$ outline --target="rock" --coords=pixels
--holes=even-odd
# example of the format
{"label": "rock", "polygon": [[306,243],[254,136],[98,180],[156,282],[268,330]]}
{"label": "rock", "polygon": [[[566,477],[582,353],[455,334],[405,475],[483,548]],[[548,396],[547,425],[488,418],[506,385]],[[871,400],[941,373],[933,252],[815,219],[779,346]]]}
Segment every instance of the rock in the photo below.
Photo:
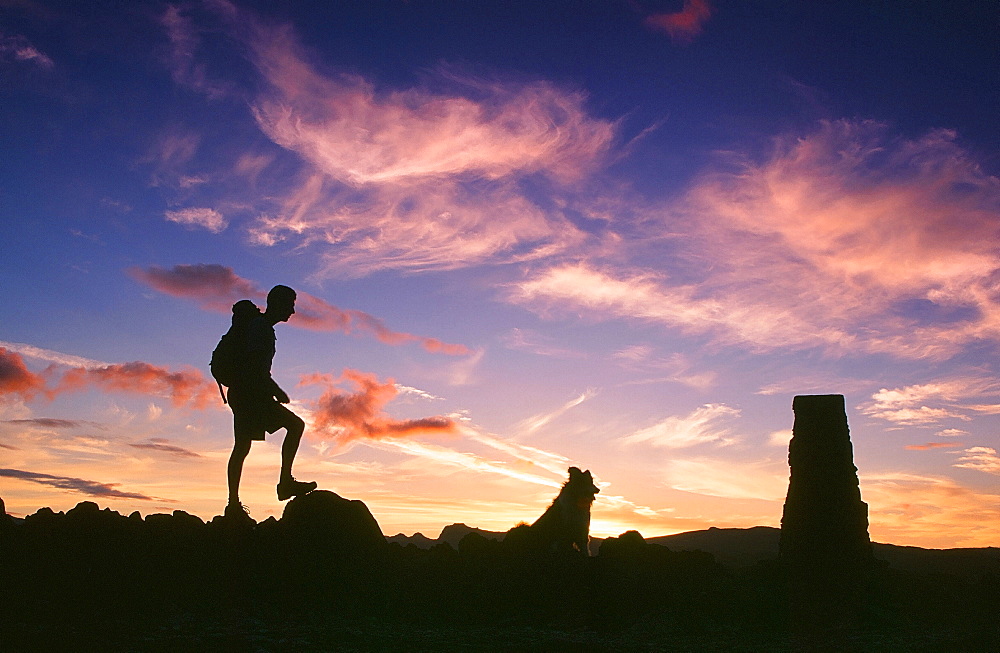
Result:
{"label": "rock", "polygon": [[606,539],[599,553],[604,557],[632,557],[642,554],[647,548],[647,543],[645,539],[638,531],[632,530],[623,533],[616,538],[612,537]]}
{"label": "rock", "polygon": [[468,526],[463,523],[454,523],[443,528],[441,533],[437,539],[437,542],[445,542],[452,546],[455,550],[458,550],[459,544],[464,537],[470,533],[476,533],[488,539],[495,540],[503,540],[506,533],[490,531]]}
{"label": "rock", "polygon": [[292,537],[301,541],[310,548],[316,550],[347,552],[380,551],[388,546],[380,527],[365,504],[359,500],[348,500],[328,490],[318,490],[294,498],[286,504],[280,522],[283,529]]}
{"label": "rock", "polygon": [[868,508],[861,498],[857,469],[854,462],[843,395],[796,396],[793,401],[794,423],[788,458],[791,471],[788,491],[783,511],[779,549],[781,562],[787,575],[792,624],[802,628],[817,629],[846,626],[856,621],[862,600],[865,576],[873,560],[868,528]]}
{"label": "rock", "polygon": [[14,523],[14,519],[9,515],[6,512],[4,501],[0,497],[0,532],[6,531],[8,528],[12,527]]}

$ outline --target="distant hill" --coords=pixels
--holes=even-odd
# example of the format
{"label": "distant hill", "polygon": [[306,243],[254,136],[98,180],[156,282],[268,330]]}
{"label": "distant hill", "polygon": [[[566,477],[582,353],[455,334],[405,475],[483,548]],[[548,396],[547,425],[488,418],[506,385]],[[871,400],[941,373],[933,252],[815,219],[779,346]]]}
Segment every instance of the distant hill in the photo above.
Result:
{"label": "distant hill", "polygon": [[875,557],[888,562],[891,568],[902,571],[928,574],[943,574],[963,577],[969,580],[975,580],[988,576],[1000,579],[1000,548],[995,547],[977,548],[927,549],[917,547],[875,543],[874,548]]}
{"label": "distant hill", "polygon": [[426,550],[429,549],[437,543],[437,540],[432,540],[419,532],[415,532],[411,537],[402,533],[386,537],[387,542],[400,544],[402,546],[406,546],[411,543],[418,548]]}
{"label": "distant hill", "polygon": [[488,539],[497,540],[503,540],[506,532],[496,532],[470,527],[463,523],[457,523],[444,527],[436,542],[445,542],[451,545],[454,549],[458,550],[459,543],[463,537],[470,533],[474,532]]}
{"label": "distant hill", "polygon": [[[664,546],[673,551],[702,551],[712,554],[717,562],[732,568],[748,567],[762,561],[777,559],[779,550],[780,528],[758,526],[749,528],[715,528],[647,538],[647,542]],[[980,548],[928,549],[917,547],[875,543],[873,547],[875,558],[888,562],[890,567],[901,571],[959,576],[973,580],[986,575],[1000,576],[1000,548],[992,547]],[[399,534],[386,539],[404,546],[411,543],[422,549],[428,549],[440,542],[446,542],[457,550],[458,544],[465,535],[474,532],[489,539],[502,540],[506,533],[479,529],[458,522],[445,527],[438,538],[433,540],[419,533],[409,536]],[[597,554],[603,538],[591,538],[591,553]]]}
{"label": "distant hill", "polygon": [[749,567],[761,561],[778,558],[780,529],[772,527],[758,526],[749,528],[718,528],[712,527],[708,529],[648,538],[648,542],[663,545],[674,551],[690,551],[699,550],[712,554],[718,563],[732,567]]}

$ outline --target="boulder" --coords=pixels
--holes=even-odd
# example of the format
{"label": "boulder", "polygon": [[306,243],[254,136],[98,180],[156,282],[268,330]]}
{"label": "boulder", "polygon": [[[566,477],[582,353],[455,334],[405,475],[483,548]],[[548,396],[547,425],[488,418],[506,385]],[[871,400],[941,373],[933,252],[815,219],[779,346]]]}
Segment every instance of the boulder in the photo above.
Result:
{"label": "boulder", "polygon": [[317,490],[294,498],[286,504],[279,524],[288,535],[314,550],[349,552],[381,551],[388,546],[380,527],[368,508],[362,501],[346,499],[329,490]]}

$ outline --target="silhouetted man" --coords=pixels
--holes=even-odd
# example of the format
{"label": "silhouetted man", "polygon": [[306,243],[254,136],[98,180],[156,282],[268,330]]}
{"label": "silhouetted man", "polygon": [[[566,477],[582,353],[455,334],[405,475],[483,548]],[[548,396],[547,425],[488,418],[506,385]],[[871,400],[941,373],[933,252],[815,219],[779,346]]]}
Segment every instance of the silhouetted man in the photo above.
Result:
{"label": "silhouetted man", "polygon": [[264,440],[265,435],[284,428],[286,432],[281,451],[281,467],[277,493],[278,499],[282,501],[315,490],[317,483],[296,481],[292,475],[292,464],[304,430],[304,421],[283,405],[291,400],[271,377],[271,367],[275,351],[274,324],[287,321],[294,312],[296,292],[287,286],[277,285],[268,293],[266,311],[251,322],[248,332],[245,355],[241,357],[239,380],[229,389],[228,400],[234,415],[235,444],[228,465],[229,503],[225,512],[226,516],[245,518],[249,514],[239,501],[239,486],[244,462],[254,440]]}

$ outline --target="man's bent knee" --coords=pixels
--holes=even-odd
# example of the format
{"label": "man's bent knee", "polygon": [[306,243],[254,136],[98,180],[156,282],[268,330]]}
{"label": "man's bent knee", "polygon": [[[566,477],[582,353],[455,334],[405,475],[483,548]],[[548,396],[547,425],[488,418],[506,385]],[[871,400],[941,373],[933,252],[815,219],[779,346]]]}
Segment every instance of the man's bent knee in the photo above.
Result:
{"label": "man's bent knee", "polygon": [[304,432],[305,426],[305,422],[298,416],[288,411],[287,415],[283,421],[282,425],[286,430],[289,435],[295,434],[296,435],[300,435]]}

